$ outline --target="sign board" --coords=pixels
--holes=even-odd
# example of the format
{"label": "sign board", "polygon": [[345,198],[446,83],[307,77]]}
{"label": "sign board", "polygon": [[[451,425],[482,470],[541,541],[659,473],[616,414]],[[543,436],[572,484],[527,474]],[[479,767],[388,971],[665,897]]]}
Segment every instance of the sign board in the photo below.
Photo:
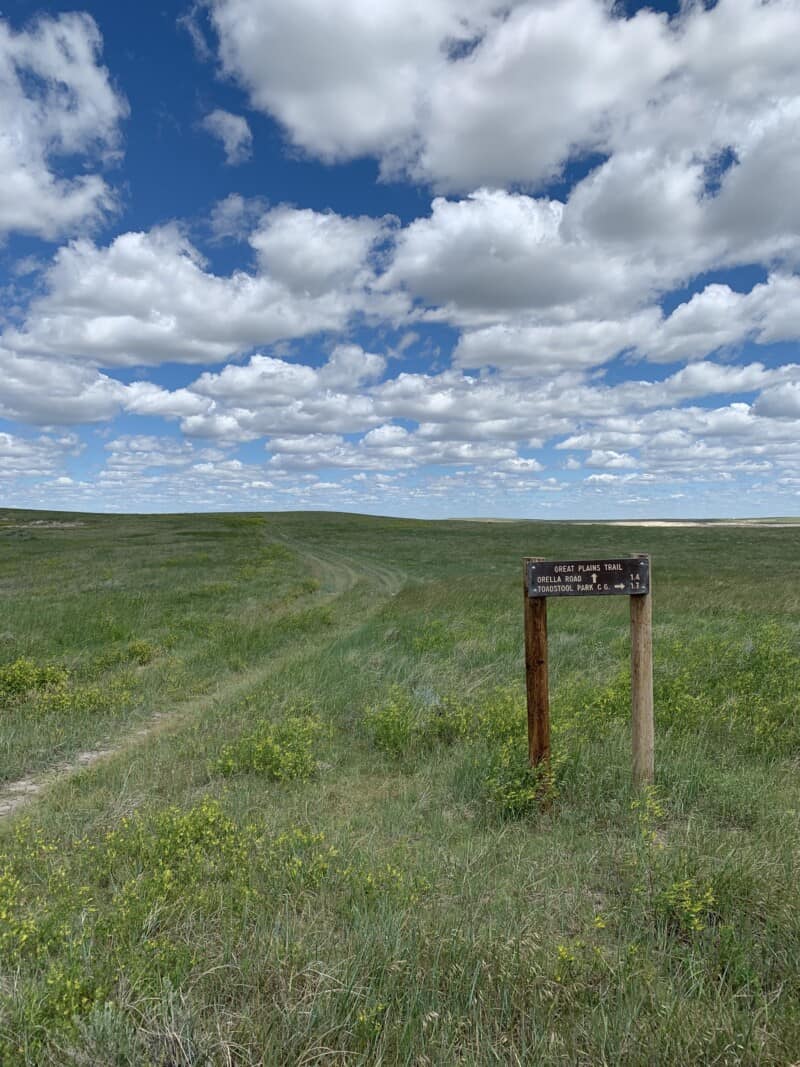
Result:
{"label": "sign board", "polygon": [[643,595],[648,593],[650,584],[649,559],[633,558],[553,561],[549,560],[527,560],[527,588],[529,597],[576,596]]}

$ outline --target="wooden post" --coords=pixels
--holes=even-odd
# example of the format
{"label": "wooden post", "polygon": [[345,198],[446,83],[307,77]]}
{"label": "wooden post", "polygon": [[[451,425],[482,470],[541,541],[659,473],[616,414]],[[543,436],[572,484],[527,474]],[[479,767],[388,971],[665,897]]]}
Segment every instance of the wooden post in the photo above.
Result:
{"label": "wooden post", "polygon": [[[632,717],[633,780],[635,787],[639,788],[652,783],[654,779],[654,732],[652,634],[652,571],[650,577],[650,593],[630,596],[631,643]],[[638,554],[636,558],[649,560],[648,554]]]}
{"label": "wooden post", "polygon": [[[523,562],[525,654],[529,760],[532,767],[550,759],[550,726],[548,674],[547,614],[546,597],[529,597],[527,581],[527,558]],[[533,562],[542,557],[531,557]]]}

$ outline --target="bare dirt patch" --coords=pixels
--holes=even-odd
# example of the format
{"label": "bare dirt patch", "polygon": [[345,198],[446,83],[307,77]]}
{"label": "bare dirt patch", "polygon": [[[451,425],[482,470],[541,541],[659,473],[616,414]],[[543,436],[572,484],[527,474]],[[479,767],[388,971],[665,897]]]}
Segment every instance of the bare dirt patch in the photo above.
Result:
{"label": "bare dirt patch", "polygon": [[86,522],[81,521],[35,520],[27,523],[4,523],[0,524],[0,529],[41,529],[45,528],[56,529],[63,529],[81,527],[86,526]]}
{"label": "bare dirt patch", "polygon": [[608,525],[631,527],[661,527],[665,528],[676,527],[728,527],[769,529],[800,528],[800,521],[775,522],[767,520],[759,520],[752,520],[644,520],[611,520]]}

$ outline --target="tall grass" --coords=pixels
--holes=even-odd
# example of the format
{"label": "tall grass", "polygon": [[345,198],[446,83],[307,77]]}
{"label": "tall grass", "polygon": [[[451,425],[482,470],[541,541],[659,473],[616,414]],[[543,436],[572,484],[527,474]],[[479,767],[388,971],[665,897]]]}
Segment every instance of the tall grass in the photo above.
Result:
{"label": "tall grass", "polygon": [[[7,777],[44,767],[105,735],[122,747],[118,756],[52,785],[32,807],[0,828],[0,1061],[12,1064],[641,1064],[789,1064],[800,1058],[800,913],[795,900],[799,828],[800,556],[797,531],[703,528],[641,532],[589,525],[426,523],[325,515],[78,518],[85,525],[10,536],[26,516],[0,513],[0,573],[9,606],[0,662]],[[532,774],[525,762],[519,561],[522,555],[610,555],[645,549],[654,555],[657,786],[641,795],[630,788],[627,603],[553,602],[550,613],[554,759],[548,776]],[[163,716],[158,731],[137,736],[134,725],[157,711]]]}

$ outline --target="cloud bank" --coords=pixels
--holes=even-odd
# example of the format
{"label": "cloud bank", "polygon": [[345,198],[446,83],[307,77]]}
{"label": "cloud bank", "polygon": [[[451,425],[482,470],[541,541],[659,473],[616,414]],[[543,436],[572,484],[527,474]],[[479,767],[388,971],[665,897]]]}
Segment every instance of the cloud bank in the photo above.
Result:
{"label": "cloud bank", "polygon": [[[90,13],[41,18],[22,28],[0,21],[0,233],[40,241],[33,259],[27,247],[8,271],[0,336],[0,417],[7,422],[0,467],[27,500],[60,499],[113,506],[135,498],[147,506],[336,506],[413,513],[572,513],[684,510],[703,500],[710,511],[797,510],[800,425],[800,77],[800,9],[793,0],[720,0],[715,6],[687,5],[674,17],[645,7],[626,15],[596,0],[472,0],[298,1],[212,0],[182,17],[196,44],[193,71],[206,79],[201,117],[186,124],[186,137],[215,138],[223,150],[202,211],[165,219],[151,210],[135,226],[115,224],[121,194],[108,176],[124,164],[126,96],[104,64],[100,24]],[[240,113],[248,107],[270,125],[274,143],[265,147]],[[358,209],[334,209],[321,193],[328,184]],[[259,152],[287,179],[277,198]],[[231,189],[231,175],[255,170],[259,180]]]}

